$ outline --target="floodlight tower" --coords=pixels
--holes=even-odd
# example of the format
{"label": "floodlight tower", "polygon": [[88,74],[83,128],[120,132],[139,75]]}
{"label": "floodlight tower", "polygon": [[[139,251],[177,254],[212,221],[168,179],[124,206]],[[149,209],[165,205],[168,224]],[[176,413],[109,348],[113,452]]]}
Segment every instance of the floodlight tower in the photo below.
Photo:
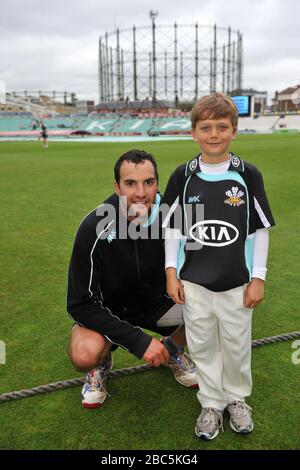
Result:
{"label": "floodlight tower", "polygon": [[155,20],[159,13],[160,12],[156,11],[151,10],[149,14],[150,17],[152,21],[152,50],[153,70],[153,91],[152,100],[154,104],[156,101],[156,92],[157,94],[156,85],[156,50],[155,29]]}

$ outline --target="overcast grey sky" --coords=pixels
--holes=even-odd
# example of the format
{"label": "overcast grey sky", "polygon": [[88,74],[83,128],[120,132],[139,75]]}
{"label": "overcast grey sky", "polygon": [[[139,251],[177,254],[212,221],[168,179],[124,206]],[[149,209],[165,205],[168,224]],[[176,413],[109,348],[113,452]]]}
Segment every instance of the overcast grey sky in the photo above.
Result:
{"label": "overcast grey sky", "polygon": [[300,84],[300,2],[296,0],[155,0],[148,1],[138,0],[51,0],[44,2],[38,0],[0,0],[0,80],[5,81],[7,91],[17,90],[54,90],[75,92],[80,98],[88,98],[98,100],[97,75],[98,59],[98,40],[99,36],[119,28],[150,25],[149,13],[150,9],[159,10],[157,24],[192,23],[223,26],[241,30],[244,40],[244,87],[253,87],[259,90],[267,90],[271,99],[275,90],[281,90],[288,86]]}

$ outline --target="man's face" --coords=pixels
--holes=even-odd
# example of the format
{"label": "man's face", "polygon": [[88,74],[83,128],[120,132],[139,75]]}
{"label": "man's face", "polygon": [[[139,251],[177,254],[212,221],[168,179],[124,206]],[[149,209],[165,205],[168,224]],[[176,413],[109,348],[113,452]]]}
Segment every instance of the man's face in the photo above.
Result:
{"label": "man's face", "polygon": [[129,220],[133,220],[137,218],[142,218],[147,216],[152,204],[154,203],[156,194],[158,189],[157,182],[155,175],[155,170],[152,163],[146,159],[142,164],[135,164],[131,162],[124,161],[121,166],[120,171],[120,180],[119,184],[115,181],[114,185],[116,194],[119,196],[123,196],[127,197],[127,215]]}
{"label": "man's face", "polygon": [[229,116],[224,118],[202,120],[198,121],[195,128],[192,132],[193,139],[198,143],[202,151],[202,157],[207,158],[207,160],[224,159],[228,154],[230,144],[236,133],[236,129],[234,129]]}

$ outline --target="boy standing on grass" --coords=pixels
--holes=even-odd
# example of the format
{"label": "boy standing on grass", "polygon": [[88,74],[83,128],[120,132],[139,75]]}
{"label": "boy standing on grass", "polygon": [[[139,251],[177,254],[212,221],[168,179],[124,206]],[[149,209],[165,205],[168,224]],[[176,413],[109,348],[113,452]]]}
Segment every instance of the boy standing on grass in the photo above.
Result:
{"label": "boy standing on grass", "polygon": [[[194,106],[191,113],[193,139],[200,145],[201,153],[185,165],[180,165],[170,177],[163,201],[172,207],[164,223],[168,228],[166,232],[166,260],[167,290],[173,301],[184,305],[183,310],[188,348],[196,366],[199,389],[197,396],[203,409],[195,426],[196,436],[206,440],[215,438],[223,424],[223,413],[226,408],[229,413],[231,428],[238,433],[246,434],[252,431],[253,425],[250,406],[245,403],[245,398],[251,394],[252,385],[251,368],[251,331],[252,309],[263,300],[268,248],[268,229],[275,224],[266,195],[261,174],[256,167],[229,152],[230,145],[237,132],[238,112],[231,98],[220,92],[200,98]],[[199,218],[199,204],[203,210]]]}

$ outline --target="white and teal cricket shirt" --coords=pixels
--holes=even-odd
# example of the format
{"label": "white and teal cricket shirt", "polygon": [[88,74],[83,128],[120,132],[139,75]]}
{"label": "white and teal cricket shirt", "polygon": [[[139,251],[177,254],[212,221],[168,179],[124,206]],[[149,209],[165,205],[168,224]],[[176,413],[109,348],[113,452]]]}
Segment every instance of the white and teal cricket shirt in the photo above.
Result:
{"label": "white and teal cricket shirt", "polygon": [[230,163],[227,171],[215,174],[208,174],[201,172],[199,155],[184,165],[179,166],[171,176],[164,195],[163,203],[171,207],[163,226],[180,229],[185,238],[181,244],[177,264],[177,272],[181,279],[201,285],[210,290],[218,292],[229,290],[249,282],[251,278],[253,254],[254,237],[257,229],[268,228],[275,225],[264,187],[262,176],[259,170],[253,165],[244,161],[234,154],[230,154]]}

